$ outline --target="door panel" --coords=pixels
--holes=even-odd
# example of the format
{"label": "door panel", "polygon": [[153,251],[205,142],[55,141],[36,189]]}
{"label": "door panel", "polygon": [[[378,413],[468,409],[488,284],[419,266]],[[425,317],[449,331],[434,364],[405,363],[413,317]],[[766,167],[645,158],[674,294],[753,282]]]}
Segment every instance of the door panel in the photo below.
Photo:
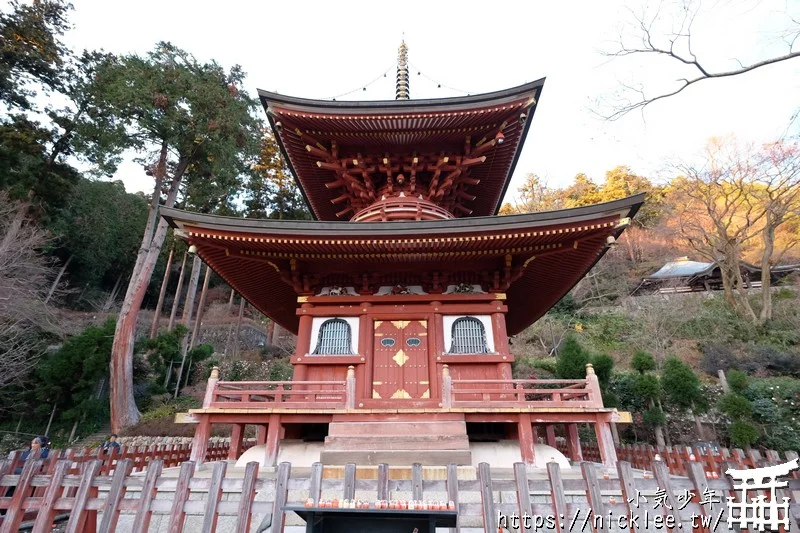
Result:
{"label": "door panel", "polygon": [[376,320],[374,324],[373,373],[372,399],[422,399],[430,397],[427,343],[427,320]]}

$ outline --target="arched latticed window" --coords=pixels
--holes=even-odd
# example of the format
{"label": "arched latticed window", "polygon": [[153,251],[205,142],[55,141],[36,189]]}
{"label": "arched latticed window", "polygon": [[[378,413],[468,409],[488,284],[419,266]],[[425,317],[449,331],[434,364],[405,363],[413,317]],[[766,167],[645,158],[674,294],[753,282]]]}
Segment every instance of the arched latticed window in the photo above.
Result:
{"label": "arched latticed window", "polygon": [[452,326],[451,345],[450,349],[448,353],[453,354],[471,354],[488,353],[485,328],[483,324],[479,319],[472,317],[462,317],[455,320]]}
{"label": "arched latticed window", "polygon": [[345,320],[338,318],[325,320],[320,326],[316,348],[312,354],[325,355],[351,355],[351,330],[350,326]]}

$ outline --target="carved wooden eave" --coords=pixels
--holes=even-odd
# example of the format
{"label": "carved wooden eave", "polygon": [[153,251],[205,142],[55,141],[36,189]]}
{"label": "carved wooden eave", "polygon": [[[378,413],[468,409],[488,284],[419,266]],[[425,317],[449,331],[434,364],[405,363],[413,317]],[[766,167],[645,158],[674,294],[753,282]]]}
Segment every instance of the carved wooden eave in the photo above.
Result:
{"label": "carved wooden eave", "polygon": [[499,217],[475,217],[433,221],[365,222],[361,223],[263,220],[211,216],[163,208],[162,214],[174,228],[186,233],[188,242],[195,245],[201,258],[258,309],[291,331],[297,328],[297,296],[314,294],[323,285],[353,285],[362,295],[370,295],[380,285],[423,285],[430,294],[439,292],[450,283],[478,283],[488,292],[507,292],[509,311],[507,318],[508,331],[512,334],[522,330],[542,315],[570,290],[605,252],[609,236],[618,236],[641,205],[644,195],[638,195],[613,202],[566,210]]}
{"label": "carved wooden eave", "polygon": [[400,194],[419,196],[445,209],[455,217],[486,216],[497,213],[530,125],[544,83],[543,79],[522,86],[497,92],[458,98],[367,102],[337,102],[301,99],[258,91],[282,151],[315,218],[322,220],[346,220],[383,198]]}

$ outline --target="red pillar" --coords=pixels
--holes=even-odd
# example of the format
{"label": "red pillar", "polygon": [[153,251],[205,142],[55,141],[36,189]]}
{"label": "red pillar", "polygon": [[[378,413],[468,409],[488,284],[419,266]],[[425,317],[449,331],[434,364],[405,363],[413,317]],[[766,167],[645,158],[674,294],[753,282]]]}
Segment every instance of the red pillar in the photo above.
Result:
{"label": "red pillar", "polygon": [[578,432],[578,428],[576,423],[571,423],[566,425],[567,433],[567,438],[569,458],[573,461],[578,462],[583,461],[581,445]]}
{"label": "red pillar", "polygon": [[257,425],[257,436],[256,445],[265,445],[267,438],[267,425]]}
{"label": "red pillar", "polygon": [[547,445],[557,449],[557,445],[555,432],[555,428],[553,424],[546,424],[545,428],[546,430],[546,439]]}
{"label": "red pillar", "polygon": [[609,421],[598,415],[595,424],[595,430],[597,438],[599,451],[601,460],[606,467],[612,468],[616,468],[617,458]]}
{"label": "red pillar", "polygon": [[[311,350],[311,344],[312,316],[304,314],[314,307],[310,304],[302,304],[301,309],[297,311],[299,315],[299,322],[296,349],[296,357],[304,358]],[[303,364],[294,364],[293,381],[303,381],[307,379],[307,365]]]}
{"label": "red pillar", "polygon": [[272,466],[276,465],[278,456],[281,433],[281,428],[280,415],[276,414],[272,414],[269,418],[269,423],[267,428],[267,432],[265,456],[264,466]]}
{"label": "red pillar", "polygon": [[201,420],[196,429],[191,448],[190,459],[199,465],[204,462],[211,431],[211,425],[209,417],[201,415]]}
{"label": "red pillar", "polygon": [[231,440],[228,452],[228,460],[237,460],[241,452],[242,442],[244,431],[244,424],[232,424],[231,436]]}
{"label": "red pillar", "polygon": [[520,413],[519,416],[518,427],[518,431],[520,446],[521,457],[523,462],[533,466],[535,457],[534,452],[534,433],[531,421],[530,413]]}

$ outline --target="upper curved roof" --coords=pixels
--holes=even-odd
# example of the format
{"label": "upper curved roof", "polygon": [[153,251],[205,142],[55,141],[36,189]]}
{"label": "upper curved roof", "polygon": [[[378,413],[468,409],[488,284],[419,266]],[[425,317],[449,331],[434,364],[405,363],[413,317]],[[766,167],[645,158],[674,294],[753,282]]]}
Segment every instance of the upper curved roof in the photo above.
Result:
{"label": "upper curved roof", "polygon": [[366,157],[381,158],[386,154],[408,157],[412,154],[445,155],[464,155],[468,137],[473,145],[486,136],[490,141],[501,129],[505,141],[481,153],[486,157],[483,163],[469,168],[469,177],[480,182],[468,185],[468,196],[477,196],[467,205],[473,216],[485,216],[497,214],[531,123],[545,80],[543,79],[505,90],[471,96],[437,99],[370,101],[333,101],[296,98],[259,90],[259,96],[282,151],[315,218],[321,220],[336,220],[341,207],[330,203],[341,193],[325,186],[335,179],[335,171],[317,166],[320,156],[309,151],[306,146],[320,146],[330,152],[332,143],[336,143],[337,158],[347,162],[358,154]]}

